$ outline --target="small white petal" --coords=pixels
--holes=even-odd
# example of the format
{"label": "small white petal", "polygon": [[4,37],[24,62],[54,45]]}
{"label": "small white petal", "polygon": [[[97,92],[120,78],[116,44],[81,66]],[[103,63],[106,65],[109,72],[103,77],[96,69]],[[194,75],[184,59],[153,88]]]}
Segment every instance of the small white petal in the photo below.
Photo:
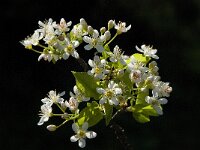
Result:
{"label": "small white petal", "polygon": [[160,104],[165,104],[169,101],[165,98],[161,98],[158,100]]}
{"label": "small white petal", "polygon": [[90,50],[94,47],[93,46],[89,44],[83,47],[85,48],[83,49],[88,50]]}
{"label": "small white petal", "polygon": [[85,132],[88,128],[88,123],[86,122],[84,122],[83,126],[82,124],[82,128]]}
{"label": "small white petal", "polygon": [[88,131],[87,133],[86,131],[86,137],[90,139],[94,138],[98,135],[96,133],[92,131]]}
{"label": "small white petal", "polygon": [[102,88],[98,88],[96,89],[99,94],[101,94],[105,93],[105,90]]}
{"label": "small white petal", "polygon": [[76,136],[78,135],[73,135],[75,136],[71,136],[70,139],[71,142],[75,142],[80,139]]}
{"label": "small white petal", "polygon": [[115,88],[115,94],[122,94],[122,92],[121,88]]}
{"label": "small white petal", "polygon": [[106,100],[105,98],[101,98],[99,102],[99,104],[103,104],[107,101]]}
{"label": "small white petal", "polygon": [[75,123],[73,123],[72,126],[73,131],[76,133],[78,132],[79,128],[79,126]]}
{"label": "small white petal", "polygon": [[79,147],[84,148],[86,146],[86,142],[85,139],[81,138],[82,139],[79,139],[78,143]]}
{"label": "small white petal", "polygon": [[153,107],[159,115],[163,115],[163,112],[161,107],[157,105],[153,105]]}
{"label": "small white petal", "polygon": [[112,105],[113,105],[113,104],[117,106],[119,103],[119,102],[116,97],[113,97],[110,101],[109,99],[109,104]]}
{"label": "small white petal", "polygon": [[104,49],[102,45],[96,45],[95,48],[96,48],[99,53],[100,51],[100,53],[104,51]]}

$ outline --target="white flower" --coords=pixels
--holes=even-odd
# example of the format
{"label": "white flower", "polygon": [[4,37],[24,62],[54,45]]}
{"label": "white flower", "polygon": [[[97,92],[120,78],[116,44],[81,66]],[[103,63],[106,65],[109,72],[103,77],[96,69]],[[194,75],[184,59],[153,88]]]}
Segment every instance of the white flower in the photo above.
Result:
{"label": "white flower", "polygon": [[149,70],[147,69],[149,68],[145,67],[145,64],[137,60],[136,59],[133,55],[130,57],[130,63],[128,65],[128,69],[131,71],[135,70],[139,70],[143,73],[147,71]]}
{"label": "white flower", "polygon": [[110,81],[108,85],[108,88],[105,89],[101,88],[97,88],[97,92],[100,94],[102,94],[102,98],[100,99],[99,103],[102,104],[106,103],[108,99],[109,104],[111,105],[115,104],[113,105],[118,105],[119,103],[118,96],[122,94],[122,90],[123,89],[119,88],[118,84],[114,83],[114,81]]}
{"label": "white flower", "polygon": [[78,107],[79,103],[78,103],[77,99],[73,98],[75,97],[70,97],[69,102],[67,101],[65,101],[65,105],[72,111],[76,111]]}
{"label": "white flower", "polygon": [[153,61],[149,63],[149,73],[153,75],[158,75],[158,71],[159,69],[156,62],[154,61]]}
{"label": "white flower", "polygon": [[131,71],[131,73],[129,75],[130,80],[135,83],[138,83],[142,81],[142,72],[139,70],[135,70]]}
{"label": "white flower", "polygon": [[172,92],[172,87],[170,87],[168,82],[164,83],[166,82],[159,81],[157,82],[153,82],[154,86],[154,89],[152,91],[153,95],[158,95],[160,97],[169,97],[171,92]]}
{"label": "white flower", "polygon": [[63,55],[63,59],[65,59],[65,60],[69,58],[70,55],[77,59],[79,58],[79,56],[78,52],[74,49],[79,46],[79,42],[77,41],[70,41],[70,40],[66,38],[65,41],[66,39],[66,46],[64,50],[65,52]]}
{"label": "white flower", "polygon": [[103,79],[105,75],[109,73],[109,72],[110,71],[105,69],[106,63],[107,63],[105,59],[100,60],[99,56],[95,55],[97,56],[94,56],[94,60],[89,59],[88,63],[92,68],[92,70],[89,70],[88,73],[89,75],[93,75],[94,77],[99,79]]}
{"label": "white flower", "polygon": [[76,85],[75,85],[73,89],[73,90],[75,94],[74,95],[71,91],[70,94],[70,96],[77,100],[79,102],[85,101],[89,101],[91,99],[89,97],[85,97],[78,89]]}
{"label": "white flower", "polygon": [[71,33],[72,36],[73,34],[73,38],[77,39],[81,39],[82,41],[82,36],[86,35],[87,33],[88,32],[84,31],[83,26],[80,24],[73,26],[73,28],[70,33]]}
{"label": "white flower", "polygon": [[39,114],[41,118],[40,119],[38,123],[38,125],[42,125],[43,123],[48,121],[49,119],[50,116],[51,118],[52,108],[49,106],[44,104],[44,105],[41,106],[41,113]]}
{"label": "white flower", "polygon": [[114,28],[116,29],[118,34],[124,33],[131,29],[131,25],[130,24],[127,28],[126,26],[126,22],[122,22],[120,20],[118,24],[115,24]]}
{"label": "white flower", "polygon": [[48,59],[49,63],[53,58],[56,62],[59,58],[59,56],[55,54],[54,54],[50,51],[48,52],[43,53],[38,57],[38,61],[41,61],[39,60],[44,59],[46,62]]}
{"label": "white flower", "polygon": [[39,32],[36,30],[32,36],[27,38],[23,41],[21,42],[25,47],[26,48],[31,49],[33,44],[34,46],[38,45],[40,40],[43,38],[43,34]]}
{"label": "white flower", "polygon": [[165,98],[160,98],[159,100],[157,96],[149,97],[151,96],[146,96],[145,101],[153,107],[159,115],[162,115],[163,114],[162,107],[159,105],[164,104],[168,103],[167,102],[167,99]]}
{"label": "white flower", "polygon": [[104,48],[103,47],[103,43],[106,39],[105,35],[101,35],[99,38],[99,33],[96,29],[95,31],[94,29],[92,37],[86,36],[83,37],[83,40],[87,43],[89,44],[84,47],[86,50],[91,50],[92,48],[96,48],[98,52],[103,52]]}
{"label": "white flower", "polygon": [[118,45],[117,44],[114,48],[113,53],[112,52],[108,52],[108,55],[110,55],[110,58],[109,58],[111,62],[115,62],[119,61],[122,65],[125,65],[126,64],[125,59],[127,59],[127,57],[123,55],[122,51],[121,53],[121,48],[120,50]]}
{"label": "white flower", "polygon": [[159,59],[160,58],[156,55],[155,54],[157,53],[157,49],[153,49],[152,47],[144,45],[143,46],[142,44],[141,49],[136,46],[136,49],[140,52],[144,53],[145,56],[151,57],[155,59]]}
{"label": "white flower", "polygon": [[63,103],[64,99],[60,97],[62,96],[66,93],[64,92],[56,94],[56,91],[51,90],[48,94],[47,96],[49,96],[41,100],[43,103],[49,106],[52,106],[54,102],[55,103],[61,103],[59,104]]}
{"label": "white flower", "polygon": [[67,28],[70,27],[72,23],[71,21],[70,21],[66,23],[65,19],[63,18],[61,18],[60,23],[61,24],[59,24],[55,27],[56,29],[55,33],[58,35],[59,35],[64,32],[67,32],[71,29]]}
{"label": "white flower", "polygon": [[79,147],[84,148],[86,145],[86,138],[87,138],[91,139],[96,137],[98,135],[93,131],[87,131],[88,127],[88,123],[86,122],[81,126],[83,127],[80,127],[75,123],[72,124],[72,127],[73,131],[77,134],[72,136],[71,137],[70,139],[72,143],[73,142],[79,141],[78,142]]}
{"label": "white flower", "polygon": [[50,18],[47,23],[47,21],[44,22],[44,23],[40,21],[38,23],[40,27],[41,28],[36,31],[43,33],[42,34],[44,35],[44,39],[43,40],[48,44],[52,44],[53,40],[54,39],[56,34],[55,29],[57,26],[56,22],[52,22],[54,21]]}

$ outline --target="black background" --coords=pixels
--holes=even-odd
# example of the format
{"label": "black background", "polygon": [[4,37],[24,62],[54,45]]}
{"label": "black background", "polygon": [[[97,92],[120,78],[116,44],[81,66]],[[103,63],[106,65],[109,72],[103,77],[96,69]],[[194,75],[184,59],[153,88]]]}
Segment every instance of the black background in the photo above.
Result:
{"label": "black background", "polygon": [[[36,126],[39,119],[37,114],[40,108],[41,102],[40,100],[46,96],[47,92],[53,89],[57,89],[57,91],[71,91],[75,81],[70,71],[73,70],[81,71],[79,64],[72,58],[66,61],[60,61],[54,65],[43,61],[37,62],[38,55],[25,49],[19,42],[38,28],[38,20],[44,21],[46,19],[51,18],[58,22],[63,16],[67,21],[71,20],[74,24],[78,23],[80,18],[85,18],[88,23],[97,29],[103,26],[107,26],[107,21],[111,19],[125,21],[129,24],[132,24],[132,29],[127,33],[120,36],[114,43],[119,45],[128,55],[133,52],[135,45],[150,44],[157,48],[160,59],[158,60],[159,72],[163,81],[170,81],[173,91],[168,104],[164,106],[164,115],[156,118],[152,118],[150,123],[142,124],[136,122],[130,114],[123,114],[116,118],[116,122],[125,129],[125,133],[128,141],[132,146],[134,150],[151,150],[164,149],[178,150],[176,149],[189,150],[198,149],[200,140],[199,133],[200,107],[199,90],[199,85],[200,65],[199,61],[200,55],[199,45],[200,41],[199,34],[200,36],[200,0],[194,0],[122,0],[101,0],[85,1],[71,0],[45,1],[26,0],[14,1],[8,0],[0,3],[1,10],[0,51],[0,89],[1,93],[0,100],[0,150],[28,150],[45,149],[52,150],[79,149],[77,143],[71,143],[69,139],[73,133],[70,123],[66,126],[53,133],[47,131],[44,126]],[[97,126],[90,128],[99,134],[94,140],[87,140],[87,145],[85,149],[106,150],[121,150],[125,149],[125,145],[120,143],[117,139],[112,129],[105,127],[104,122],[100,122]],[[86,59],[93,57],[93,53],[79,50],[80,55]]]}

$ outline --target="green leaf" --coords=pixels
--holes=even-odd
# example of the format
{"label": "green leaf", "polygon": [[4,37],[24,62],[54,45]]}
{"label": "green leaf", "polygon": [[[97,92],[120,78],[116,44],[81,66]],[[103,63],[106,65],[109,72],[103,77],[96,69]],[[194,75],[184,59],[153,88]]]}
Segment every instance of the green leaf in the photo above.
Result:
{"label": "green leaf", "polygon": [[147,98],[145,97],[149,95],[149,91],[148,90],[144,92],[140,91],[139,92],[137,95],[136,104],[136,105],[141,104],[146,104],[145,98]]}
{"label": "green leaf", "polygon": [[110,50],[110,49],[108,45],[105,45],[104,47],[104,51],[102,53],[102,57],[100,58],[105,59],[106,59],[110,56],[106,53],[111,51]]}
{"label": "green leaf", "polygon": [[147,64],[150,60],[152,58],[148,57],[146,57],[142,54],[136,53],[132,55],[134,56],[134,58],[138,61],[143,62],[141,63],[146,63]]}
{"label": "green leaf", "polygon": [[98,103],[94,101],[92,103],[88,103],[87,107],[86,107],[83,109],[82,110],[80,113],[79,117],[78,118],[78,123],[80,127],[84,122],[88,122],[89,126],[90,127],[95,125],[103,118],[103,114],[99,108]]}
{"label": "green leaf", "polygon": [[96,88],[98,87],[97,82],[93,77],[87,74],[87,72],[73,72],[75,71],[72,72],[76,80],[76,84],[78,88],[81,92],[85,94],[86,97],[92,97],[97,100],[98,100],[100,96],[101,95],[97,93]]}
{"label": "green leaf", "polygon": [[158,116],[158,114],[151,105],[149,105],[142,108],[144,114],[151,116]]}
{"label": "green leaf", "polygon": [[133,116],[136,120],[137,121],[141,123],[145,123],[150,121],[149,116],[144,114],[138,113],[133,113]]}
{"label": "green leaf", "polygon": [[145,123],[150,121],[150,118],[148,117],[153,116],[158,116],[157,112],[155,111],[151,105],[143,106],[145,105],[136,105],[133,107],[131,107],[132,113],[133,111],[133,116],[136,120],[137,121],[141,123]]}
{"label": "green leaf", "polygon": [[105,110],[105,116],[106,126],[110,124],[109,123],[112,118],[113,110],[113,106],[108,103],[106,103],[104,104]]}
{"label": "green leaf", "polygon": [[120,76],[120,80],[124,82],[129,89],[132,89],[133,88],[133,84],[130,79],[129,76],[129,72],[127,70],[123,73],[125,74],[121,77]]}

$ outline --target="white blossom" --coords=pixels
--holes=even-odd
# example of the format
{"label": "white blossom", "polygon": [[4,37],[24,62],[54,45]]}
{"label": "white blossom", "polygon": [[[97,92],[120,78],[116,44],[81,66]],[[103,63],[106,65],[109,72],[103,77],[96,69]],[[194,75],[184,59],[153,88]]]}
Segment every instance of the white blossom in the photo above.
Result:
{"label": "white blossom", "polygon": [[97,49],[98,52],[103,52],[104,48],[103,47],[103,43],[106,39],[105,35],[103,35],[99,36],[99,32],[96,30],[94,30],[92,36],[93,37],[85,36],[84,35],[83,40],[87,43],[89,44],[84,47],[86,50],[91,50],[93,48]]}
{"label": "white blossom", "polygon": [[135,83],[137,83],[141,82],[143,78],[142,77],[142,72],[139,70],[135,70],[131,71],[131,73],[129,75],[130,80]]}
{"label": "white blossom", "polygon": [[118,61],[123,65],[125,65],[126,64],[125,59],[127,59],[127,57],[123,55],[123,52],[122,54],[121,50],[117,44],[114,48],[113,53],[112,52],[108,52],[108,54],[110,57],[109,58],[111,62],[118,62]]}
{"label": "white blossom", "polygon": [[41,113],[38,115],[41,117],[38,123],[38,125],[42,125],[43,123],[48,121],[49,120],[49,116],[50,118],[52,113],[52,109],[49,105],[45,105],[45,104],[41,106]]}
{"label": "white blossom", "polygon": [[147,71],[148,71],[148,69],[145,65],[145,64],[139,61],[132,55],[130,58],[130,63],[128,63],[128,69],[131,71],[135,70],[139,70],[143,73]]}
{"label": "white blossom", "polygon": [[77,100],[79,102],[85,101],[89,101],[91,99],[89,97],[85,97],[84,94],[79,91],[76,85],[73,87],[73,90],[75,94],[74,95],[71,91],[70,94],[70,96]]}
{"label": "white blossom", "polygon": [[49,96],[44,98],[45,99],[40,100],[45,104],[49,106],[52,106],[54,102],[55,103],[59,103],[59,104],[63,103],[64,99],[60,97],[62,96],[66,93],[64,92],[56,94],[56,91],[51,90],[48,94],[47,96]]}
{"label": "white blossom", "polygon": [[33,44],[35,46],[38,45],[40,40],[43,38],[43,34],[39,32],[36,30],[32,36],[27,38],[21,42],[25,47],[26,48],[31,49]]}
{"label": "white blossom", "polygon": [[157,96],[149,97],[151,96],[146,96],[145,101],[153,107],[159,115],[162,115],[163,113],[162,109],[161,104],[166,104],[167,103],[167,99],[165,98],[160,98],[159,100]]}
{"label": "white blossom", "polygon": [[157,53],[157,49],[153,49],[152,47],[144,45],[143,46],[142,44],[141,49],[136,46],[136,49],[140,52],[144,53],[145,56],[151,57],[155,59],[159,59],[159,57],[155,54]]}
{"label": "white blossom", "polygon": [[48,44],[52,44],[54,39],[56,35],[55,29],[57,26],[56,22],[55,21],[53,22],[54,21],[50,18],[49,20],[44,22],[44,23],[40,21],[38,23],[40,27],[41,28],[37,30],[37,31],[42,33],[44,36],[43,40]]}
{"label": "white blossom", "polygon": [[115,104],[113,105],[118,105],[119,103],[118,96],[122,94],[122,90],[123,89],[119,88],[119,85],[115,83],[113,82],[115,81],[110,81],[107,88],[105,89],[101,88],[97,88],[97,92],[100,94],[102,94],[102,97],[99,102],[101,104],[107,103],[107,99],[109,103],[111,105]]}
{"label": "white blossom", "polygon": [[127,28],[126,26],[126,22],[122,22],[120,20],[118,24],[114,24],[116,25],[114,26],[117,31],[118,34],[124,33],[131,29],[131,25],[130,24]]}
{"label": "white blossom", "polygon": [[75,123],[72,124],[72,128],[73,130],[76,134],[72,136],[71,136],[70,140],[72,141],[70,142],[74,142],[78,141],[78,143],[79,147],[84,148],[86,145],[86,138],[87,138],[91,139],[96,137],[98,135],[93,131],[87,131],[88,127],[88,123],[86,122],[84,123],[83,123],[82,127],[80,127]]}
{"label": "white blossom", "polygon": [[169,97],[171,92],[172,92],[172,87],[170,87],[168,82],[164,83],[166,82],[159,81],[157,82],[153,82],[154,84],[154,89],[152,91],[154,95],[158,95],[160,97]]}
{"label": "white blossom", "polygon": [[107,61],[104,59],[100,60],[99,56],[95,55],[97,56],[94,56],[94,60],[89,59],[88,63],[92,68],[92,70],[89,70],[88,73],[90,75],[94,76],[94,77],[99,79],[103,79],[105,75],[109,73],[109,70],[106,70],[105,68]]}
{"label": "white blossom", "polygon": [[75,97],[70,97],[69,102],[67,101],[65,101],[65,105],[72,111],[76,111],[78,108],[79,103],[78,103],[77,99],[73,98]]}
{"label": "white blossom", "polygon": [[79,54],[78,53],[75,49],[76,48],[79,46],[79,42],[77,41],[70,41],[70,40],[66,38],[65,41],[66,39],[66,46],[64,50],[65,51],[63,55],[63,59],[65,59],[65,60],[69,58],[70,55],[77,59],[79,58]]}
{"label": "white blossom", "polygon": [[70,21],[66,23],[65,19],[63,18],[61,18],[60,23],[61,24],[57,24],[56,28],[55,26],[56,30],[55,32],[58,36],[59,35],[62,33],[67,32],[71,29],[69,27],[71,26],[72,22]]}
{"label": "white blossom", "polygon": [[50,51],[48,52],[44,52],[38,57],[38,61],[40,61],[42,59],[46,60],[44,61],[49,61],[50,62],[53,58],[56,62],[59,58],[59,56],[55,54],[54,54]]}

